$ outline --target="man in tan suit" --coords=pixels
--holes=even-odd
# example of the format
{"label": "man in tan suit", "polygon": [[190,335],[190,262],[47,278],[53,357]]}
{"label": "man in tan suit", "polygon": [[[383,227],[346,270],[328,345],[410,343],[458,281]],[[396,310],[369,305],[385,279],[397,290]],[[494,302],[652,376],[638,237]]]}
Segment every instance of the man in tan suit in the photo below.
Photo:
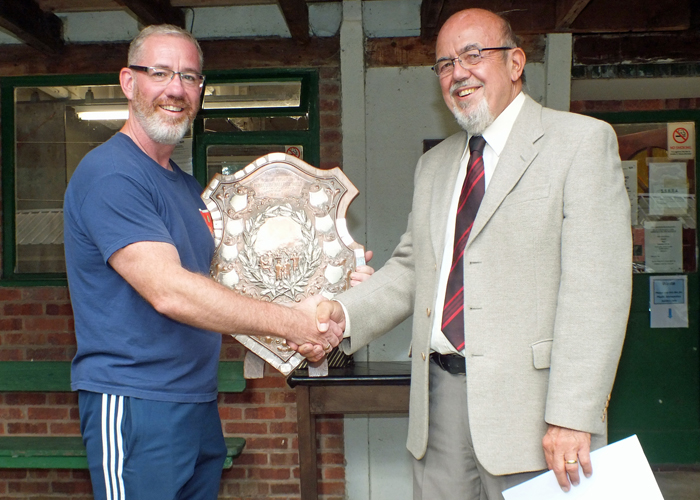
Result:
{"label": "man in tan suit", "polygon": [[[522,73],[526,59],[505,19],[485,10],[471,9],[454,14],[443,26],[437,40],[435,68],[446,104],[466,131],[455,134],[421,157],[416,168],[413,207],[406,231],[388,263],[363,284],[337,297],[338,301],[318,306],[321,325],[331,318],[342,324],[347,317],[345,350],[354,352],[413,314],[412,371],[408,448],[414,457],[414,499],[501,499],[501,491],[550,468],[565,491],[592,473],[589,451],[606,443],[606,411],[625,332],[631,292],[631,244],[629,210],[615,134],[609,125],[594,119],[544,108],[522,93]],[[462,229],[462,208],[477,200],[472,220]],[[460,320],[457,339],[446,334],[453,317]],[[450,277],[457,274],[458,299],[451,298]],[[484,151],[466,147],[474,135]],[[464,268],[452,274],[453,266]]]}

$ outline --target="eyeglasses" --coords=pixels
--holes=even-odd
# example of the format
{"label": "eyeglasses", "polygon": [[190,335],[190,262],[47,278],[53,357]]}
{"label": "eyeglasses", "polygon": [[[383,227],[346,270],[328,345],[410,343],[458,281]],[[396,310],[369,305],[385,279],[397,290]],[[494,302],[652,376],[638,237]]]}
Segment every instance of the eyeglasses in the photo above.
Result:
{"label": "eyeglasses", "polygon": [[183,86],[190,88],[202,88],[205,80],[205,76],[201,74],[193,72],[178,72],[165,68],[140,66],[136,65],[129,65],[128,68],[134,70],[145,72],[153,82],[165,85],[169,84],[173,79],[175,75],[178,75]]}
{"label": "eyeglasses", "polygon": [[459,54],[456,58],[439,60],[431,69],[434,71],[437,76],[441,78],[452,74],[455,66],[455,61],[458,61],[461,67],[468,70],[472,66],[474,66],[480,63],[484,57],[482,52],[486,51],[505,50],[510,50],[515,47],[491,47],[493,48],[469,49]]}

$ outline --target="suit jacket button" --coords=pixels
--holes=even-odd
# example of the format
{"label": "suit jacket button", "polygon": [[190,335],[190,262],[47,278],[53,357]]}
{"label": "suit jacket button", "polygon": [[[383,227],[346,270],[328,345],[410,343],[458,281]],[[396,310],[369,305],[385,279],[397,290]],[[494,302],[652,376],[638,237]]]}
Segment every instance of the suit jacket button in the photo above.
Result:
{"label": "suit jacket button", "polygon": [[431,309],[429,308],[427,308],[427,316],[430,317],[431,313]]}
{"label": "suit jacket button", "polygon": [[421,355],[424,362],[426,360],[426,356],[424,352],[421,353]]}

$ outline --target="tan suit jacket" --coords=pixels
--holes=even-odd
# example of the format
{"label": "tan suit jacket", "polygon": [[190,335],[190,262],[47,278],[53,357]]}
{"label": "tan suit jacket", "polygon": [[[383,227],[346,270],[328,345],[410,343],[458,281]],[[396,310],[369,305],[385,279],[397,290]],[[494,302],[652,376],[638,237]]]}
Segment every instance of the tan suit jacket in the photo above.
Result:
{"label": "tan suit jacket", "polygon": [[[549,424],[590,432],[594,449],[606,443],[606,410],[625,333],[631,294],[631,255],[630,204],[625,189],[615,133],[608,124],[588,117],[546,109],[527,97],[515,123],[483,199],[465,251],[465,349],[470,427],[477,458],[491,474],[497,475],[546,469],[541,442]],[[342,342],[346,352],[354,352],[413,314],[411,394],[407,448],[419,460],[425,453],[428,436],[428,390],[430,337],[449,206],[467,136],[464,132],[453,135],[421,157],[415,170],[413,206],[407,229],[389,261],[366,282],[337,297],[346,307],[351,321],[351,341]]]}

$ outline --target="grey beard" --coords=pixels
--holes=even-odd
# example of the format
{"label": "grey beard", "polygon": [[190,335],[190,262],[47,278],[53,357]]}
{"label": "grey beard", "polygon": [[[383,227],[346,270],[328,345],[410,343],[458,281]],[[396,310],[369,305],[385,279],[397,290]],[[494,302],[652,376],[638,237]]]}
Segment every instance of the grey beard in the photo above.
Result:
{"label": "grey beard", "polygon": [[482,135],[486,128],[492,124],[495,119],[491,113],[487,103],[483,98],[472,112],[467,114],[457,105],[453,105],[452,111],[458,123],[461,127],[472,135]]}
{"label": "grey beard", "polygon": [[157,143],[167,145],[175,145],[179,143],[188,131],[190,125],[190,121],[186,120],[180,123],[173,124],[163,123],[158,116],[154,113],[147,117],[136,105],[134,109],[135,116],[151,140]]}

